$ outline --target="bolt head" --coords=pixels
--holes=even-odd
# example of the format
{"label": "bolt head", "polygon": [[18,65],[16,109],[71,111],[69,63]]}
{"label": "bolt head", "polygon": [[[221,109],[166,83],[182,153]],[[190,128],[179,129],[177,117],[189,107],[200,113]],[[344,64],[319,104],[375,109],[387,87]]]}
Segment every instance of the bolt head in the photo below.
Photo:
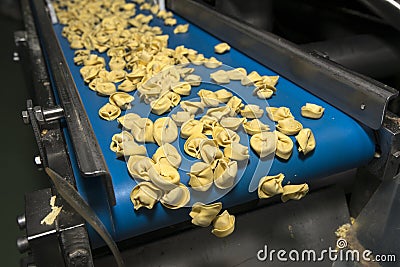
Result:
{"label": "bolt head", "polygon": [[27,111],[22,111],[22,117],[23,121],[25,124],[29,124],[30,122],[29,115]]}

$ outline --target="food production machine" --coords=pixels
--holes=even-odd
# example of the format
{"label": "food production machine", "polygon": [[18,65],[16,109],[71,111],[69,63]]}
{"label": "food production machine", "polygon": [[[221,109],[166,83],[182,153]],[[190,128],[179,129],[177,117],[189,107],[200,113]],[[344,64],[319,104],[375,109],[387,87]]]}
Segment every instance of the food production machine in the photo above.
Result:
{"label": "food production machine", "polygon": [[[67,1],[21,0],[25,29],[15,33],[15,42],[32,91],[32,99],[27,100],[26,110],[22,112],[23,121],[33,129],[40,155],[35,159],[39,167],[48,173],[52,188],[26,193],[26,212],[17,219],[25,235],[17,240],[18,249],[28,254],[20,261],[23,266],[164,266],[286,266],[287,261],[261,259],[260,252],[266,247],[273,249],[322,251],[328,247],[359,251],[372,250],[373,262],[325,258],[299,262],[292,261],[293,266],[399,266],[400,248],[398,242],[400,219],[396,206],[400,201],[399,178],[399,142],[400,124],[396,106],[398,93],[395,82],[385,78],[399,74],[398,36],[400,27],[397,1],[326,1],[235,1],[204,0],[130,1],[90,1]],[[243,145],[248,147],[248,161],[238,161],[234,183],[230,187],[214,186],[204,192],[194,190],[188,175],[196,159],[185,155],[187,141],[180,136],[171,142],[182,158],[178,170],[180,181],[191,197],[179,210],[158,201],[151,209],[134,207],[133,190],[143,177],[134,180],[127,159],[136,152],[121,158],[109,147],[113,137],[125,129],[120,119],[104,119],[100,111],[110,100],[107,94],[94,90],[77,58],[80,52],[91,50],[81,62],[89,61],[89,53],[106,66],[106,71],[117,70],[115,56],[107,51],[118,53],[119,41],[93,31],[88,34],[77,26],[73,27],[69,15],[83,21],[82,14],[90,14],[98,20],[94,25],[122,35],[131,29],[137,29],[142,39],[133,41],[123,51],[124,55],[147,45],[144,37],[159,36],[168,58],[176,61],[179,70],[192,69],[193,74],[202,77],[200,82],[178,98],[182,101],[204,101],[199,90],[204,89],[215,91],[224,88],[245,104],[255,105],[264,111],[259,118],[272,132],[280,127],[267,114],[270,107],[287,107],[302,127],[311,129],[315,139],[315,148],[309,153],[303,153],[294,136],[289,137],[295,145],[288,159],[271,155],[262,157],[242,127],[234,130]],[[137,61],[151,62],[146,57],[131,53],[132,59],[120,69],[124,74],[140,81],[136,88],[126,91],[119,80],[114,82],[118,88],[132,96],[131,107],[122,111],[121,115],[136,114],[153,122],[163,117],[179,114],[179,109],[173,108],[164,113],[154,112],[154,100],[150,106],[144,89],[152,77],[134,76]],[[221,202],[222,208],[235,216],[233,233],[222,238],[211,235],[211,228],[201,228],[192,224],[189,214],[196,202],[208,203]],[[254,71],[264,77],[280,77],[267,99],[257,97],[255,88],[233,79],[224,84],[210,78],[216,70],[231,71],[242,67],[249,74]],[[263,176],[284,174],[282,185],[307,185],[305,197],[283,203],[278,196],[260,200],[258,190],[259,181]],[[301,111],[308,102],[324,108],[321,119],[307,118]],[[152,141],[134,149],[145,149],[150,159],[159,146]],[[214,47],[223,42],[229,44],[230,51],[216,54]],[[62,207],[50,223],[43,223],[43,218]],[[203,59],[202,65],[187,59],[200,54]],[[177,25],[188,25],[188,32],[176,33]],[[158,66],[152,65],[152,74],[163,73],[166,69],[155,71]],[[382,255],[392,257],[386,262],[376,260]],[[78,43],[71,36],[71,31],[80,36]],[[341,248],[337,238],[347,243]],[[76,13],[80,5],[85,12]],[[168,18],[177,20],[169,25]],[[153,52],[163,49],[151,47]]]}

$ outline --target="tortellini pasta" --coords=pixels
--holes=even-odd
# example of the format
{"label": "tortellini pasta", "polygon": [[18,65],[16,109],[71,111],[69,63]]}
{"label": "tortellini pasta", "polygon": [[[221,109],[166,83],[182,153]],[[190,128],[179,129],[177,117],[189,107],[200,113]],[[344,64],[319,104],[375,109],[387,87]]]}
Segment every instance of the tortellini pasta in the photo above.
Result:
{"label": "tortellini pasta", "polygon": [[230,215],[226,209],[221,215],[219,215],[214,219],[212,233],[213,234],[218,237],[225,237],[233,233],[235,226],[235,217],[234,215]]}
{"label": "tortellini pasta", "polygon": [[134,99],[134,97],[126,93],[122,92],[116,92],[118,93],[113,93],[109,98],[109,102],[114,105],[119,107],[119,108],[123,110],[130,109],[131,107],[131,103]]}
{"label": "tortellini pasta", "polygon": [[229,129],[224,128],[220,126],[217,126],[213,128],[212,135],[213,139],[216,140],[219,146],[226,147],[230,145],[232,143],[236,143],[240,142],[240,138],[238,134],[235,132]]}
{"label": "tortellini pasta", "polygon": [[204,108],[204,104],[201,102],[181,101],[180,106],[183,110],[188,112],[194,115],[198,114],[199,113],[203,112]]}
{"label": "tortellini pasta", "polygon": [[233,131],[239,130],[238,129],[244,122],[246,122],[246,118],[230,117],[223,117],[220,121],[220,125],[224,127]]}
{"label": "tortellini pasta", "polygon": [[106,103],[104,106],[99,109],[99,116],[103,119],[109,121],[115,120],[116,118],[120,116],[121,112],[121,109],[118,107],[109,103]]}
{"label": "tortellini pasta", "polygon": [[259,106],[251,104],[249,104],[245,106],[243,110],[240,111],[241,115],[249,119],[253,119],[262,117],[262,116],[264,112]]}
{"label": "tortellini pasta", "polygon": [[198,202],[196,202],[192,207],[192,209],[189,215],[192,219],[193,220],[191,222],[195,225],[202,227],[208,227],[216,217],[221,210],[222,208],[222,203],[220,202],[209,204],[208,205]]}
{"label": "tortellini pasta", "polygon": [[266,107],[267,113],[270,119],[276,122],[277,122],[280,120],[282,120],[288,118],[294,118],[289,108],[285,107],[278,107],[280,108],[274,107]]}
{"label": "tortellini pasta", "polygon": [[134,209],[137,210],[142,207],[144,207],[148,209],[152,209],[156,202],[160,199],[162,195],[162,191],[152,184],[153,183],[147,182],[143,182],[138,184],[133,188],[133,189],[130,195],[131,200],[134,206]]}
{"label": "tortellini pasta", "polygon": [[217,144],[218,143],[214,140],[208,139],[204,139],[200,142],[199,146],[200,156],[202,160],[206,163],[210,164],[216,159],[221,159],[223,155]]}
{"label": "tortellini pasta", "polygon": [[226,43],[220,43],[216,45],[215,44],[214,49],[215,53],[222,54],[230,50],[230,46]]}
{"label": "tortellini pasta", "polygon": [[194,190],[199,191],[206,191],[212,186],[213,182],[213,171],[210,165],[206,163],[202,162],[196,162],[191,166],[190,173],[188,173],[189,177],[190,177],[189,184]]}
{"label": "tortellini pasta", "polygon": [[202,90],[199,90],[198,94],[201,99],[201,101],[205,107],[217,107],[220,103],[220,101],[215,93],[215,92],[208,90],[204,89],[200,89]]}
{"label": "tortellini pasta", "polygon": [[222,64],[222,62],[218,61],[215,57],[211,57],[208,59],[203,61],[205,62],[203,63],[206,68],[210,68],[213,69],[221,66]]}
{"label": "tortellini pasta", "polygon": [[173,32],[175,33],[173,34],[186,33],[188,31],[189,25],[190,24],[184,24],[182,25],[177,25]]}
{"label": "tortellini pasta", "polygon": [[127,165],[128,163],[128,171],[133,178],[142,180],[146,181],[150,181],[150,177],[149,170],[153,168],[155,164],[153,160],[149,158],[144,155],[142,158],[136,158],[132,156],[129,159]]}
{"label": "tortellini pasta", "polygon": [[121,133],[113,135],[112,140],[110,145],[110,149],[116,153],[116,157],[128,156],[135,155],[145,155],[146,153],[146,148],[143,146],[139,145],[135,142],[133,137],[130,133],[126,131],[122,131]]}
{"label": "tortellini pasta", "polygon": [[238,68],[234,69],[227,71],[228,76],[230,79],[231,80],[241,80],[247,76],[247,71],[243,68]]}
{"label": "tortellini pasta", "polygon": [[183,111],[179,111],[176,113],[171,115],[171,117],[174,121],[178,127],[182,126],[184,123],[189,121],[190,120],[194,119],[194,114],[189,113],[191,112]]}
{"label": "tortellini pasta", "polygon": [[325,108],[322,107],[318,105],[310,103],[306,103],[306,105],[301,108],[301,115],[304,117],[315,119],[317,119],[321,118],[324,112]]}
{"label": "tortellini pasta", "polygon": [[290,137],[289,137],[284,134],[279,132],[280,131],[275,131],[275,133],[277,137],[277,142],[275,155],[279,157],[286,160],[289,159],[292,154],[293,148],[293,142]]}
{"label": "tortellini pasta", "polygon": [[197,75],[192,74],[188,75],[183,79],[187,82],[192,86],[198,86],[200,85],[202,80],[200,76],[198,75]]}
{"label": "tortellini pasta", "polygon": [[297,143],[299,144],[298,151],[303,153],[305,155],[311,151],[315,149],[316,143],[315,138],[312,132],[309,128],[305,128],[301,130],[300,131],[296,137]]}
{"label": "tortellini pasta", "polygon": [[168,164],[165,164],[161,162],[154,164],[152,168],[148,171],[149,175],[150,181],[154,184],[159,188],[165,191],[168,191],[174,189],[180,182],[180,176],[178,172],[175,168]]}
{"label": "tortellini pasta", "polygon": [[203,131],[203,126],[204,126],[202,122],[194,119],[189,119],[189,120],[182,124],[181,129],[180,135],[181,137],[186,139],[193,135],[197,133],[202,133]]}
{"label": "tortellini pasta", "polygon": [[224,152],[224,156],[233,160],[241,161],[249,159],[249,154],[248,147],[243,145],[239,143],[234,143],[234,142],[229,145],[230,146],[225,147]]}
{"label": "tortellini pasta", "polygon": [[101,95],[105,96],[109,96],[115,93],[116,91],[116,87],[113,83],[109,82],[97,82],[96,87],[96,92]]}
{"label": "tortellini pasta", "polygon": [[232,96],[229,100],[226,105],[236,112],[237,113],[239,113],[244,106],[241,99],[236,96]]}
{"label": "tortellini pasta", "polygon": [[284,177],[284,176],[281,172],[280,174],[272,176],[266,176],[261,178],[259,182],[258,189],[258,194],[259,198],[269,198],[275,196],[275,195],[283,193],[283,189],[282,184]]}
{"label": "tortellini pasta", "polygon": [[146,118],[139,118],[139,119],[132,121],[131,128],[131,132],[137,142],[143,143],[146,142],[154,142],[153,133],[154,125],[152,121],[150,119]]}
{"label": "tortellini pasta", "polygon": [[190,94],[191,90],[191,86],[189,82],[179,82],[171,86],[171,90],[176,93],[180,95],[182,95],[186,96]]}
{"label": "tortellini pasta", "polygon": [[222,189],[226,189],[231,188],[234,184],[238,169],[237,161],[219,160],[217,160],[217,162],[216,166],[214,170],[214,183],[218,188]]}
{"label": "tortellini pasta", "polygon": [[283,192],[281,197],[281,201],[286,202],[291,199],[294,200],[298,200],[302,198],[308,193],[309,189],[309,187],[307,183],[303,183],[305,184],[295,185],[291,185],[293,184],[287,185],[286,184],[283,188]]}
{"label": "tortellini pasta", "polygon": [[186,140],[186,141],[184,145],[184,150],[188,155],[199,159],[201,158],[200,151],[200,144],[203,140],[207,140],[208,139],[204,134],[200,133],[196,133],[192,135]]}
{"label": "tortellini pasta", "polygon": [[228,74],[223,70],[219,70],[215,72],[210,74],[210,78],[218,84],[228,84],[230,81]]}
{"label": "tortellini pasta", "polygon": [[250,144],[253,149],[260,157],[261,158],[263,158],[275,152],[276,148],[277,138],[274,132],[262,132],[261,133],[255,134],[250,138]]}
{"label": "tortellini pasta", "polygon": [[229,107],[225,106],[220,106],[222,107],[209,108],[207,111],[206,115],[210,117],[213,117],[219,121],[223,118],[225,117],[229,117],[235,114],[233,110]]}
{"label": "tortellini pasta", "polygon": [[215,94],[220,102],[225,103],[227,103],[233,95],[233,94],[225,89],[221,89],[216,91],[215,90]]}
{"label": "tortellini pasta", "polygon": [[220,126],[220,125],[217,118],[206,115],[204,115],[200,120],[201,123],[203,123],[203,133],[206,135],[212,135],[213,129],[218,126]]}
{"label": "tortellini pasta", "polygon": [[243,123],[244,128],[247,134],[252,135],[260,133],[266,131],[270,131],[270,127],[267,125],[263,123],[258,119],[254,119]]}
{"label": "tortellini pasta", "polygon": [[181,156],[175,147],[168,143],[165,143],[157,149],[155,153],[153,154],[152,159],[157,163],[169,164],[175,168],[179,168],[180,164],[181,164],[182,160]]}
{"label": "tortellini pasta", "polygon": [[279,120],[277,125],[276,127],[280,132],[285,134],[288,135],[294,135],[298,133],[303,127],[302,124],[293,118],[291,117],[281,120]]}
{"label": "tortellini pasta", "polygon": [[164,195],[160,200],[161,204],[166,207],[170,209],[178,209],[185,206],[190,200],[190,193],[188,189],[184,184],[180,183],[179,185],[173,188],[173,189],[166,193]]}
{"label": "tortellini pasta", "polygon": [[178,135],[178,130],[176,125],[174,121],[170,118],[166,117],[163,117],[158,119],[154,122],[153,135],[154,139],[159,146],[160,146],[165,143],[171,143],[175,141],[177,139]]}

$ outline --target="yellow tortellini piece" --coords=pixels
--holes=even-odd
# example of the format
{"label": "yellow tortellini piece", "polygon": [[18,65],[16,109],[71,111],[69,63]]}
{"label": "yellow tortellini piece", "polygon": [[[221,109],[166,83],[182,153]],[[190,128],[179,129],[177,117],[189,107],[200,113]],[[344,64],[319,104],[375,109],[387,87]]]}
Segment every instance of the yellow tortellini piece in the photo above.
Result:
{"label": "yellow tortellini piece", "polygon": [[250,144],[253,150],[258,154],[260,158],[263,158],[275,152],[276,148],[277,138],[274,132],[262,132],[261,133],[255,134],[250,138]]}
{"label": "yellow tortellini piece", "polygon": [[242,68],[237,68],[235,69],[234,69],[227,71],[228,77],[229,75],[230,80],[241,80],[247,76],[247,72],[246,69]]}
{"label": "yellow tortellini piece", "polygon": [[218,120],[216,121],[220,121],[222,118],[227,117],[233,116],[235,113],[230,107],[226,106],[220,106],[222,107],[209,108],[207,111],[206,115],[214,118]]}
{"label": "yellow tortellini piece", "polygon": [[310,103],[306,103],[306,105],[301,108],[301,115],[304,117],[315,119],[317,119],[321,118],[324,112],[325,108],[322,107],[318,105]]}
{"label": "yellow tortellini piece", "polygon": [[150,119],[146,118],[139,118],[134,120],[133,120],[130,125],[132,134],[137,142],[143,143],[146,142],[154,142],[153,133],[154,125],[152,121]]}
{"label": "yellow tortellini piece", "polygon": [[210,164],[216,159],[221,159],[223,155],[221,151],[218,146],[217,142],[215,140],[207,139],[203,139],[201,143],[199,145],[200,156],[202,160],[206,163]]}
{"label": "yellow tortellini piece", "polygon": [[296,138],[298,145],[299,143],[298,151],[303,153],[305,155],[311,151],[315,149],[316,143],[315,138],[310,128],[305,128],[301,130],[300,131],[297,136],[294,137]]}
{"label": "yellow tortellini piece", "polygon": [[185,123],[193,119],[194,119],[194,114],[189,113],[191,112],[183,111],[179,111],[175,114],[172,114],[171,117],[174,121],[178,127],[180,127]]}
{"label": "yellow tortellini piece", "polygon": [[171,143],[175,141],[177,139],[178,135],[178,131],[177,127],[175,123],[172,119],[167,117],[157,119],[154,123],[153,134],[154,139],[159,146],[160,146],[165,143]]}
{"label": "yellow tortellini piece", "polygon": [[243,123],[244,128],[247,134],[252,135],[260,133],[266,131],[270,131],[270,127],[267,125],[263,123],[258,119],[254,119]]}
{"label": "yellow tortellini piece", "polygon": [[134,97],[126,93],[122,92],[118,92],[116,93],[112,93],[114,94],[110,95],[109,100],[110,103],[117,106],[123,110],[130,109],[131,107],[131,102],[134,101]]}
{"label": "yellow tortellini piece", "polygon": [[207,135],[212,135],[213,129],[218,126],[220,126],[220,125],[217,118],[206,115],[204,115],[200,120],[201,123],[203,123],[203,133]]}
{"label": "yellow tortellini piece", "polygon": [[132,81],[128,80],[124,80],[121,84],[118,85],[118,90],[125,92],[131,92],[137,89],[136,83],[135,85]]}
{"label": "yellow tortellini piece", "polygon": [[272,89],[260,87],[256,87],[253,92],[258,98],[263,99],[268,99],[272,97],[274,93],[274,91]]}
{"label": "yellow tortellini piece", "polygon": [[230,100],[233,95],[233,94],[225,89],[222,89],[215,91],[215,94],[220,102],[225,103],[226,103]]}
{"label": "yellow tortellini piece", "polygon": [[178,172],[175,168],[168,164],[165,164],[161,162],[155,164],[154,165],[149,171],[148,170],[149,174],[150,181],[154,184],[159,188],[165,191],[168,191],[174,189],[180,182],[180,176]]}
{"label": "yellow tortellini piece", "polygon": [[191,222],[195,225],[202,227],[208,227],[216,217],[221,210],[222,208],[222,203],[220,202],[209,204],[208,205],[198,202],[196,202],[192,207],[192,209],[189,215],[192,219],[193,220]]}
{"label": "yellow tortellini piece", "polygon": [[135,155],[145,155],[146,153],[146,148],[143,146],[138,145],[134,140],[133,136],[128,132],[126,131],[122,131],[121,133],[115,134],[113,135],[110,147],[111,150],[116,153],[116,157],[128,156]]}
{"label": "yellow tortellini piece", "polygon": [[266,110],[268,115],[270,119],[276,122],[277,122],[280,120],[282,120],[288,118],[294,118],[289,108],[285,107],[267,107]]}
{"label": "yellow tortellini piece", "polygon": [[307,183],[303,183],[305,184],[295,185],[291,185],[293,184],[287,185],[286,184],[283,188],[283,192],[281,197],[281,201],[286,202],[291,199],[294,200],[298,200],[302,198],[308,193],[309,189],[309,187]]}
{"label": "yellow tortellini piece", "polygon": [[106,103],[104,106],[99,109],[99,116],[103,119],[110,121],[114,120],[118,117],[119,117],[121,113],[121,109],[118,107],[109,103]]}
{"label": "yellow tortellini piece", "polygon": [[192,86],[200,86],[201,82],[202,81],[201,76],[192,74],[187,75],[184,79],[186,83],[187,82]]}
{"label": "yellow tortellini piece", "polygon": [[207,140],[208,139],[204,134],[200,133],[196,133],[192,135],[186,140],[186,141],[184,145],[184,150],[188,155],[199,159],[201,158],[200,151],[200,144],[203,140]]}
{"label": "yellow tortellini piece", "polygon": [[175,33],[173,34],[186,33],[188,31],[189,25],[190,24],[184,24],[182,25],[177,25],[173,32]]}
{"label": "yellow tortellini piece", "polygon": [[229,100],[226,105],[231,108],[231,109],[235,111],[235,113],[239,113],[240,111],[244,106],[241,99],[236,96],[232,96]]}
{"label": "yellow tortellini piece", "polygon": [[232,143],[239,143],[240,141],[240,136],[235,132],[229,129],[224,128],[220,126],[217,126],[213,128],[212,135],[213,139],[216,140],[219,146],[226,147],[230,145]]}
{"label": "yellow tortellini piece", "polygon": [[112,71],[115,70],[124,70],[126,64],[125,60],[121,57],[112,57],[109,62],[109,66]]}
{"label": "yellow tortellini piece", "polygon": [[215,57],[210,57],[210,58],[204,61],[204,63],[203,63],[206,68],[210,68],[212,69],[220,67],[222,64],[222,62],[217,60]]}
{"label": "yellow tortellini piece", "polygon": [[246,122],[246,118],[232,117],[225,117],[220,120],[220,125],[224,127],[233,131],[239,130],[238,129],[244,122]]}
{"label": "yellow tortellini piece", "polygon": [[226,84],[230,83],[230,80],[228,74],[223,70],[219,70],[215,72],[210,74],[210,78],[218,84]]}
{"label": "yellow tortellini piece", "polygon": [[186,139],[193,135],[197,133],[201,133],[203,130],[203,123],[200,121],[193,119],[189,119],[189,120],[182,124],[180,133],[181,137]]}
{"label": "yellow tortellini piece", "polygon": [[213,224],[212,234],[213,234],[218,237],[225,237],[233,233],[235,226],[235,217],[234,215],[230,215],[226,209],[222,214],[217,216],[214,221]]}
{"label": "yellow tortellini piece", "polygon": [[226,43],[220,43],[216,45],[215,44],[214,49],[215,53],[222,54],[230,50],[231,47]]}
{"label": "yellow tortellini piece", "polygon": [[261,178],[259,182],[258,189],[258,194],[259,198],[269,198],[275,196],[275,195],[283,193],[283,189],[282,184],[284,177],[284,176],[281,172],[280,174],[272,176],[266,176]]}
{"label": "yellow tortellini piece", "polygon": [[177,24],[177,20],[174,18],[167,18],[164,20],[164,24],[167,26],[173,26]]}
{"label": "yellow tortellini piece", "polygon": [[243,110],[240,111],[241,115],[249,119],[253,119],[262,117],[262,116],[264,112],[259,106],[251,104],[249,104],[245,106]]}
{"label": "yellow tortellini piece", "polygon": [[204,104],[201,102],[181,101],[180,106],[183,110],[188,112],[194,115],[199,114],[197,113],[202,113],[204,109]]}
{"label": "yellow tortellini piece", "polygon": [[281,120],[279,120],[277,125],[276,127],[280,132],[285,134],[288,135],[294,135],[298,133],[303,128],[302,124],[293,118],[291,117]]}
{"label": "yellow tortellini piece", "polygon": [[163,96],[159,98],[151,102],[150,101],[151,112],[157,115],[160,115],[170,111],[172,105],[170,99],[164,96]]}
{"label": "yellow tortellini piece", "polygon": [[249,154],[248,147],[243,145],[239,143],[231,143],[229,146],[225,147],[224,152],[224,156],[231,159],[231,160],[235,160],[240,161],[249,159]]}
{"label": "yellow tortellini piece", "polygon": [[111,82],[97,82],[96,86],[95,88],[97,93],[104,96],[109,96],[115,93],[116,91],[116,86]]}
{"label": "yellow tortellini piece", "polygon": [[146,181],[150,181],[150,177],[149,170],[153,168],[155,164],[153,160],[145,156],[145,154],[144,153],[144,157],[139,158],[132,156],[129,159],[127,165],[128,163],[128,171],[133,178],[142,180]]}
{"label": "yellow tortellini piece", "polygon": [[220,101],[215,93],[215,92],[209,90],[203,89],[202,89],[197,93],[201,99],[202,104],[203,102],[204,107],[217,107],[220,103]]}
{"label": "yellow tortellini piece", "polygon": [[289,137],[284,134],[279,132],[280,131],[275,131],[275,133],[277,137],[277,142],[275,155],[279,157],[286,160],[289,159],[292,154],[293,148],[293,142],[290,137]]}
{"label": "yellow tortellini piece", "polygon": [[244,86],[248,86],[253,85],[257,82],[263,79],[262,78],[256,71],[253,71],[246,76],[247,77],[242,78],[241,83]]}
{"label": "yellow tortellini piece", "polygon": [[191,166],[190,173],[188,173],[189,177],[190,177],[189,184],[194,190],[199,191],[206,191],[212,186],[213,182],[213,171],[210,165],[206,163],[202,162],[196,162]]}
{"label": "yellow tortellini piece", "polygon": [[161,197],[163,192],[151,183],[149,182],[143,182],[138,184],[133,188],[133,189],[130,195],[131,200],[134,206],[134,209],[137,210],[142,207],[144,207],[148,209],[152,209],[153,207]]}
{"label": "yellow tortellini piece", "polygon": [[191,87],[190,83],[185,81],[186,82],[179,82],[175,84],[172,85],[171,88],[172,91],[180,95],[184,95],[185,96],[190,95],[191,91]]}
{"label": "yellow tortellini piece", "polygon": [[162,163],[169,164],[175,168],[179,168],[180,165],[182,160],[181,156],[175,147],[168,143],[165,143],[157,149],[155,153],[153,154],[152,159],[157,163],[161,162]]}
{"label": "yellow tortellini piece", "polygon": [[161,204],[167,208],[172,209],[178,209],[185,206],[190,200],[190,193],[188,189],[184,184],[180,183],[179,185],[173,188],[173,189],[166,193],[164,195],[160,200]]}
{"label": "yellow tortellini piece", "polygon": [[126,72],[123,70],[114,70],[112,71],[111,71],[109,75],[110,77],[109,76],[110,81],[115,82],[113,83],[117,83],[123,81],[125,78]]}
{"label": "yellow tortellini piece", "polygon": [[234,184],[238,169],[237,161],[232,161],[221,159],[222,160],[217,160],[217,162],[216,166],[214,170],[214,183],[218,188],[223,189],[231,188]]}

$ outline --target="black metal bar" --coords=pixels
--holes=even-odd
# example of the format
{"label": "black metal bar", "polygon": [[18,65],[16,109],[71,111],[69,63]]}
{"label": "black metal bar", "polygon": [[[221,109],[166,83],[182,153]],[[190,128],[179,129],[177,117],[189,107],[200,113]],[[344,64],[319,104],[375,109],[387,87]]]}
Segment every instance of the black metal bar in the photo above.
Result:
{"label": "black metal bar", "polygon": [[44,1],[40,0],[31,0],[31,5],[44,53],[47,57],[48,62],[48,66],[51,70],[54,86],[58,93],[62,108],[64,109],[65,120],[67,124],[69,133],[73,144],[79,169],[84,177],[97,177],[104,180],[107,191],[110,205],[115,205],[116,201],[110,173],[109,172],[102,153],[92,128],[70,72],[62,52],[50,20],[46,12]]}
{"label": "black metal bar", "polygon": [[306,53],[295,45],[269,32],[259,30],[222,14],[206,6],[191,0],[183,0],[179,1],[167,1],[167,7],[221,39],[229,43],[234,47],[307,90],[333,105],[357,120],[374,129],[379,129],[382,124],[388,101],[399,93],[396,90],[367,77],[350,71],[339,65],[317,54]]}

